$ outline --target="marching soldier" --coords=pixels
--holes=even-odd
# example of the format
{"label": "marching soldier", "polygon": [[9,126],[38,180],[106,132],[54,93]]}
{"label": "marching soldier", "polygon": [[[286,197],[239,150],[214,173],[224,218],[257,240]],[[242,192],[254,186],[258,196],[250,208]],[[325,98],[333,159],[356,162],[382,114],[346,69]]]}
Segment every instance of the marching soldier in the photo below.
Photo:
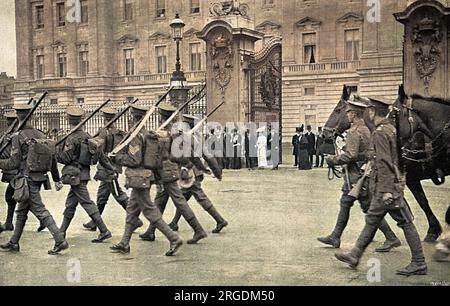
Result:
{"label": "marching soldier", "polygon": [[[45,134],[26,123],[23,129],[17,133],[13,135],[12,140],[10,158],[0,160],[0,169],[10,171],[16,170],[17,174],[11,183],[15,189],[14,195],[18,203],[16,214],[16,223],[13,236],[7,244],[1,246],[1,249],[12,252],[20,252],[19,242],[24,229],[29,211],[31,211],[50,232],[55,240],[55,247],[47,253],[53,256],[70,247],[63,234],[57,226],[52,216],[43,203],[40,193],[42,186],[49,188],[49,179],[47,172],[51,171],[52,177],[56,185],[57,191],[62,188],[55,158],[49,145],[44,142]],[[23,122],[26,118],[31,110],[31,106],[22,104],[15,107],[19,121]]]}
{"label": "marching soldier", "polygon": [[[358,200],[349,195],[352,188],[362,177],[361,166],[367,163],[367,155],[371,148],[371,134],[362,117],[367,106],[361,102],[349,101],[349,106],[347,109],[347,116],[351,124],[351,128],[347,132],[347,141],[344,149],[344,153],[338,156],[332,156],[327,159],[328,164],[332,167],[336,165],[345,165],[345,181],[342,190],[342,194],[340,202],[340,210],[335,228],[330,236],[318,238],[319,241],[325,244],[333,246],[335,248],[340,248],[341,241],[341,237],[348,223],[350,215],[350,211],[353,206],[355,201],[359,200],[362,209],[364,213],[368,212],[370,205],[370,196],[367,189],[361,191]],[[389,252],[394,248],[398,247],[402,244],[383,217],[379,228],[385,236],[386,240],[382,246],[376,249],[376,252]],[[367,187],[367,179],[364,186]]]}
{"label": "marching soldier", "polygon": [[[102,215],[106,205],[107,205],[109,198],[112,195],[122,208],[126,211],[127,205],[129,200],[127,194],[123,191],[118,182],[118,175],[122,173],[122,168],[114,162],[114,158],[109,161],[115,169],[113,170],[108,169],[99,162],[97,166],[97,171],[94,177],[95,180],[100,181],[100,184],[97,193],[97,205],[100,215]],[[102,143],[103,155],[105,157],[121,142],[125,134],[124,132],[119,130],[113,125],[108,128],[101,129],[98,138]],[[101,110],[106,124],[115,118],[118,112],[114,108],[106,107]],[[93,221],[83,225],[87,230],[96,231],[96,227]],[[138,220],[137,228],[143,226],[142,220]]]}
{"label": "marching soldier", "polygon": [[[194,156],[194,153],[201,143],[194,135],[189,142],[192,144],[191,157],[189,158],[184,157],[179,159],[180,183],[181,190],[187,202],[193,196],[202,207],[217,223],[216,228],[211,232],[218,235],[229,223],[222,217],[204,191],[201,185],[205,174],[209,174],[210,170],[206,168],[201,158]],[[216,178],[221,182],[222,176],[222,170],[217,161],[212,155],[205,155],[205,150],[203,150],[203,157],[213,172]],[[148,231],[142,235],[140,235],[141,239],[148,241],[155,241],[155,230],[153,227],[149,227]],[[175,217],[169,225],[174,230],[178,230],[178,222],[182,215],[179,209],[177,209]],[[190,129],[194,129],[195,117],[188,115],[183,115],[183,121],[188,124]],[[164,197],[164,202],[163,207],[165,208],[169,199],[169,195],[166,193]]]}
{"label": "marching soldier", "polygon": [[[14,189],[10,183],[13,179],[18,174],[18,170],[14,169],[15,170],[6,170],[2,172],[1,182],[8,184],[5,194],[5,201],[7,204],[7,215],[5,223],[2,226],[0,222],[0,232],[5,231],[14,231],[13,220],[14,214],[16,206],[16,202],[13,197],[14,193]],[[9,111],[4,114],[7,121],[7,125],[10,126],[14,123],[17,118],[16,111]],[[8,147],[5,151],[1,157],[2,159],[6,159],[10,158],[11,154],[11,146]],[[0,143],[0,146],[3,146],[3,143]]]}
{"label": "marching soldier", "polygon": [[427,274],[427,266],[425,259],[421,242],[418,234],[413,222],[413,217],[408,205],[405,200],[403,195],[404,189],[404,179],[401,174],[398,167],[397,138],[397,131],[390,121],[386,117],[389,112],[389,103],[382,101],[376,101],[372,100],[372,104],[368,111],[366,121],[367,126],[374,126],[374,130],[372,136],[374,152],[374,156],[372,156],[373,168],[373,172],[370,178],[370,190],[373,197],[370,206],[366,219],[366,224],[355,245],[349,252],[336,254],[337,259],[348,264],[353,268],[357,267],[362,256],[365,250],[372,240],[385,215],[389,213],[403,230],[412,254],[412,259],[410,264],[403,269],[397,271],[397,274],[407,276]]}
{"label": "marching soldier", "polygon": [[[158,142],[161,147],[162,166],[156,171],[157,180],[160,185],[155,199],[155,203],[163,215],[169,198],[169,197],[184,218],[194,231],[194,235],[192,239],[187,241],[188,244],[196,244],[201,240],[207,237],[207,234],[199,222],[194,213],[187,203],[186,199],[178,184],[179,178],[179,172],[178,165],[174,161],[178,162],[171,153],[172,141],[172,136],[170,132],[172,125],[169,124],[164,130],[154,136],[158,138]],[[161,123],[165,122],[176,110],[174,107],[166,103],[162,103],[159,107],[160,117]],[[151,225],[146,233],[140,237],[146,240],[154,241],[154,229]]]}
{"label": "marching soldier", "polygon": [[[122,239],[120,243],[111,247],[114,252],[124,254],[130,253],[130,247],[129,243],[133,232],[139,221],[139,216],[141,212],[149,220],[152,225],[163,233],[170,242],[170,249],[167,251],[166,256],[173,256],[182,245],[184,243],[177,234],[164,222],[160,211],[151,200],[150,195],[150,190],[151,186],[155,181],[154,171],[144,168],[144,153],[146,149],[145,139],[148,133],[143,128],[137,137],[133,139],[126,149],[122,150],[127,152],[117,154],[116,159],[119,165],[127,167],[125,172],[126,180],[126,187],[132,189],[130,199],[127,208],[127,213],[125,229]],[[146,114],[147,109],[134,105],[131,109],[133,124],[140,122]]]}
{"label": "marching soldier", "polygon": [[[112,237],[111,233],[108,229],[103,220],[97,207],[90,197],[87,185],[90,180],[90,168],[93,158],[87,147],[87,143],[91,136],[81,128],[72,134],[59,146],[56,154],[58,162],[64,165],[63,172],[63,183],[70,185],[70,191],[66,200],[66,207],[64,213],[64,218],[61,226],[61,230],[65,235],[76,212],[76,208],[79,203],[91,218],[95,225],[101,232],[97,239],[92,240],[93,243],[100,243]],[[79,107],[69,107],[66,112],[68,117],[69,124],[73,130],[80,122],[86,111]]]}

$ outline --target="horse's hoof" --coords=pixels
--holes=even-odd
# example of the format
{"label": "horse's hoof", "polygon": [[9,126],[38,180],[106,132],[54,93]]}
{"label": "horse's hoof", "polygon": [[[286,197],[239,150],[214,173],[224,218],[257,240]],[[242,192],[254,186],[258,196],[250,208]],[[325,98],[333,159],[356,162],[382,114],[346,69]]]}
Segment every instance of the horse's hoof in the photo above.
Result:
{"label": "horse's hoof", "polygon": [[430,233],[425,237],[424,242],[429,243],[436,243],[438,238],[441,235],[433,234]]}

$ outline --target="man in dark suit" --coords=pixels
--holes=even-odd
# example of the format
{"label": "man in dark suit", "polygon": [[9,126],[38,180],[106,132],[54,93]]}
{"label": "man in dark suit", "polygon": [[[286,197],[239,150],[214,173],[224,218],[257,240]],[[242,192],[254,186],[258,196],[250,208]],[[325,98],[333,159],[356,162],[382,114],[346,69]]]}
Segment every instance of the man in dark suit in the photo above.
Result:
{"label": "man in dark suit", "polygon": [[322,127],[319,127],[318,130],[319,132],[317,136],[316,147],[316,165],[315,163],[316,168],[319,168],[319,159],[320,161],[320,167],[323,168],[324,164],[324,155],[322,151],[322,146],[324,143],[325,138],[324,137]]}
{"label": "man in dark suit", "polygon": [[293,153],[295,162],[294,167],[298,167],[298,158],[299,152],[298,145],[299,147],[299,142],[301,135],[300,128],[296,128],[296,134],[292,137]]}
{"label": "man in dark suit", "polygon": [[307,127],[307,131],[306,136],[308,140],[308,153],[311,167],[313,164],[314,156],[316,152],[316,137],[314,133],[312,133],[312,128],[309,124]]}

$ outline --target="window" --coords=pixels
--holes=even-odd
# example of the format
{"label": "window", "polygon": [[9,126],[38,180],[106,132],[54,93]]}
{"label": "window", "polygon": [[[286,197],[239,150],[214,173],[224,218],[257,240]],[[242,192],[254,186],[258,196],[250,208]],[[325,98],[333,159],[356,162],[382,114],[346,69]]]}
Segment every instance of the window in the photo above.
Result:
{"label": "window", "polygon": [[77,104],[82,105],[84,105],[85,101],[85,99],[83,98],[77,98]]}
{"label": "window", "polygon": [[304,95],[307,96],[311,96],[315,95],[315,88],[313,87],[305,87],[304,90]]}
{"label": "window", "polygon": [[165,17],[166,11],[166,7],[165,0],[156,0],[156,16],[157,18],[161,18]]}
{"label": "window", "polygon": [[315,33],[311,33],[309,34],[303,34],[303,44],[304,58],[304,62],[305,64],[309,64],[316,63],[316,56],[317,58],[316,51],[316,35]]}
{"label": "window", "polygon": [[79,75],[84,77],[87,76],[87,75],[89,71],[89,53],[86,51],[82,51],[80,52],[79,53]]}
{"label": "window", "polygon": [[40,29],[44,28],[44,6],[42,5],[38,5],[35,7],[36,13],[36,29]]}
{"label": "window", "polygon": [[124,50],[125,64],[125,75],[130,76],[135,74],[134,59],[134,50],[132,49],[126,49],[128,50]]}
{"label": "window", "polygon": [[195,14],[200,13],[200,0],[191,0],[191,4],[190,8],[191,14]]}
{"label": "window", "polygon": [[44,76],[44,57],[43,55],[39,55],[37,56],[36,57],[36,79],[42,79]]}
{"label": "window", "polygon": [[128,104],[133,103],[135,99],[134,97],[126,97],[126,100]]}
{"label": "window", "polygon": [[65,8],[65,3],[63,2],[60,2],[56,3],[56,12],[57,24],[59,27],[64,26],[65,26],[65,19],[66,15]]}
{"label": "window", "polygon": [[57,55],[58,73],[58,77],[66,77],[67,75],[67,58],[65,53],[60,53]]}
{"label": "window", "polygon": [[89,19],[88,14],[88,1],[86,0],[81,0],[80,4],[81,6],[81,23],[88,23]]}
{"label": "window", "polygon": [[157,73],[162,74],[167,72],[167,64],[166,47],[164,46],[158,46],[160,47],[156,47],[156,57]]}
{"label": "window", "polygon": [[263,0],[263,6],[273,6],[274,4],[274,0]]}
{"label": "window", "polygon": [[199,43],[193,43],[191,44],[190,45],[190,70],[193,71],[198,71],[202,70],[202,61],[201,44]]}
{"label": "window", "polygon": [[350,61],[354,61],[359,60],[360,54],[360,36],[359,29],[355,29],[357,30],[346,30],[345,33],[345,60]]}
{"label": "window", "polygon": [[58,99],[50,99],[50,104],[53,105],[57,105],[58,103]]}
{"label": "window", "polygon": [[134,16],[133,15],[134,4],[134,0],[124,0],[124,18],[126,21],[130,21],[133,20]]}

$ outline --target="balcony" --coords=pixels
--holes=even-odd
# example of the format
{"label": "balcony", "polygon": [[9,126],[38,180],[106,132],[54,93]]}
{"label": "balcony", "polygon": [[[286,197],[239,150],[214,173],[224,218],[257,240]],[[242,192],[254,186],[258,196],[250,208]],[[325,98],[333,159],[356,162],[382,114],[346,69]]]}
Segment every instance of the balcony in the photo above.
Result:
{"label": "balcony", "polygon": [[360,66],[360,61],[344,61],[342,62],[319,63],[315,64],[299,64],[287,65],[283,67],[284,73],[290,75],[299,75],[318,74],[322,74],[338,72],[355,72]]}
{"label": "balcony", "polygon": [[[113,84],[116,85],[135,84],[133,85],[153,83],[154,84],[168,84],[172,76],[172,73],[167,73],[163,74],[149,74],[145,75],[123,76],[113,77]],[[201,81],[205,79],[205,71],[197,71],[195,72],[185,72],[185,75],[188,82],[197,81]]]}

